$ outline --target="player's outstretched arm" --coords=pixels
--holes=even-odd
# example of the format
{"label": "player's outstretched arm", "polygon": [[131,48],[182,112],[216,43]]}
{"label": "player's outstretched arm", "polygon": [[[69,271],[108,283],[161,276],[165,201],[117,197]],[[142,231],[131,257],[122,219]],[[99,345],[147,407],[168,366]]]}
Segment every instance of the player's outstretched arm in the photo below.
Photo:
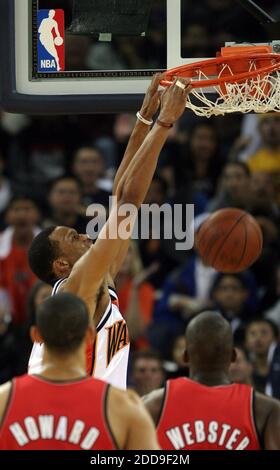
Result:
{"label": "player's outstretched arm", "polygon": [[[123,158],[114,178],[113,189],[112,194],[116,195],[117,187],[122,177],[127,170],[132,159],[141,146],[144,140],[150,131],[152,127],[137,119],[136,123],[128,142]],[[141,116],[148,121],[152,121],[153,117],[159,108],[160,102],[160,93],[158,90],[162,74],[159,73],[154,75],[150,85],[146,93],[140,112]]]}
{"label": "player's outstretched arm", "polygon": [[[130,163],[128,169],[119,182],[116,193],[117,199],[117,203],[112,210],[108,219],[95,243],[84,256],[80,258],[73,268],[65,286],[65,290],[75,293],[87,301],[87,295],[91,297],[94,290],[98,290],[106,274],[109,272],[112,261],[118,252],[121,246],[131,235],[135,219],[137,215],[137,210],[143,201],[146,195],[156,168],[160,152],[169,134],[169,129],[156,124],[147,136],[137,153]],[[166,90],[162,97],[162,105],[160,115],[160,121],[167,123],[174,123],[181,115],[185,108],[186,96],[190,89],[188,86],[183,90],[175,84]],[[134,209],[133,218],[124,237],[121,230],[121,225],[125,220],[125,216],[120,215],[120,210],[126,204],[131,204]],[[181,79],[187,86],[190,81]],[[109,235],[114,232],[114,237]]]}
{"label": "player's outstretched arm", "polygon": [[[151,127],[137,119],[136,123],[129,140],[124,156],[115,176],[113,187],[113,195],[116,195],[117,188],[120,181],[127,170],[131,161],[135,156],[151,129]],[[151,122],[160,105],[160,97],[159,84],[163,74],[155,74],[147,91],[140,111],[141,116],[146,120]],[[127,242],[122,244],[119,251],[116,256],[112,261],[109,274],[110,274],[109,284],[113,285],[113,280],[118,272],[127,252],[129,245],[129,239]]]}

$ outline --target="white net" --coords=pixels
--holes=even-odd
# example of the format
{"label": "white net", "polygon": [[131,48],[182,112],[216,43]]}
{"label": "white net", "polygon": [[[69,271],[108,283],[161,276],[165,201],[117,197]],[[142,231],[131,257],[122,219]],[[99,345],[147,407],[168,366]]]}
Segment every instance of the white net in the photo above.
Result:
{"label": "white net", "polygon": [[[275,72],[256,75],[256,77],[248,79],[242,82],[226,83],[221,87],[218,85],[213,87],[210,94],[209,89],[201,88],[194,88],[188,97],[186,107],[192,110],[196,115],[208,117],[222,115],[235,112],[248,113],[252,112],[259,113],[264,113],[272,111],[280,111],[280,69]],[[228,72],[233,76],[230,66],[226,64],[219,74],[220,78],[224,76],[224,71]],[[197,78],[197,81],[211,78],[200,71]],[[250,72],[256,68],[253,60]]]}

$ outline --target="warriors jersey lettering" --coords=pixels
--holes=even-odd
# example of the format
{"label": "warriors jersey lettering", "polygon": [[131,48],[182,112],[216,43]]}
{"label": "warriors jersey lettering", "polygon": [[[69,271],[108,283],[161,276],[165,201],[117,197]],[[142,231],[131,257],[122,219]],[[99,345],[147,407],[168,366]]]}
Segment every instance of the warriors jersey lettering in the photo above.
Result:
{"label": "warriors jersey lettering", "polygon": [[29,375],[25,375],[13,380],[12,388],[4,419],[0,431],[0,450],[111,450],[116,449],[107,421],[107,393],[109,385],[99,380],[90,377],[76,381],[63,383],[49,381],[42,378]]}
{"label": "warriors jersey lettering", "polygon": [[[95,377],[105,381],[121,389],[126,389],[128,360],[129,356],[129,337],[126,323],[121,314],[119,308],[117,295],[114,289],[109,288],[110,300],[109,304],[99,323],[96,328],[96,337],[93,345],[89,345],[86,352],[87,360],[87,372]],[[28,374],[40,374],[41,368],[44,345],[35,343],[33,347],[29,361]],[[58,280],[53,289],[52,295],[58,294],[60,288],[67,279]]]}
{"label": "warriors jersey lettering", "polygon": [[157,429],[158,438],[161,448],[167,450],[261,450],[255,426],[253,412],[253,390],[250,386],[238,384],[210,387],[206,386],[185,378],[179,378],[167,381],[165,398],[161,417]]}

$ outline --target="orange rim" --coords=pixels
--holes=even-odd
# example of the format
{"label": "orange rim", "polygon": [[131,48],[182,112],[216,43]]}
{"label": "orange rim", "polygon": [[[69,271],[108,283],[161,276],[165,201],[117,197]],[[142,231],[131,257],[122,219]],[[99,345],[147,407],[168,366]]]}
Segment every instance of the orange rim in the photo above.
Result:
{"label": "orange rim", "polygon": [[221,77],[217,77],[213,79],[197,80],[192,80],[191,83],[192,88],[202,88],[216,86],[221,84],[241,82],[259,75],[268,74],[280,69],[280,54],[268,53],[243,53],[214,58],[192,63],[171,69],[165,72],[165,79],[161,80],[160,84],[163,86],[171,86],[177,78],[190,78],[197,77],[198,73],[206,69],[214,71],[216,66],[223,65],[233,65],[234,63],[248,68],[252,61],[271,61],[270,65],[259,67],[252,71],[248,71],[240,73],[234,73],[231,75]]}

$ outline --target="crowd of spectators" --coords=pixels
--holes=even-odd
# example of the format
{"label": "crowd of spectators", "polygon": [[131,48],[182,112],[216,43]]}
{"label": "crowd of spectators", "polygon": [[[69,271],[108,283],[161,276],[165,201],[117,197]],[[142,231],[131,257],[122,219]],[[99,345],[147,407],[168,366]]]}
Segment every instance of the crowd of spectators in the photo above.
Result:
{"label": "crowd of spectators", "polygon": [[[236,207],[250,212],[260,224],[263,233],[264,243],[261,257],[248,271],[238,274],[223,274],[204,264],[196,250],[177,251],[174,240],[154,239],[151,233],[147,240],[133,241],[116,281],[122,312],[127,321],[132,344],[133,359],[130,368],[129,381],[142,395],[160,386],[166,378],[188,373],[181,356],[185,346],[184,331],[191,318],[206,309],[218,310],[231,324],[237,349],[237,360],[231,367],[231,376],[233,380],[254,385],[256,389],[280,397],[280,349],[279,344],[280,308],[280,113],[271,113],[260,115],[230,115],[221,118],[201,119],[187,112],[174,128],[162,152],[159,165],[145,202],[149,204],[194,204],[196,231],[208,214],[221,208]],[[27,252],[33,237],[44,227],[55,224],[70,226],[84,234],[89,219],[86,214],[87,206],[95,202],[108,208],[113,176],[120,162],[136,117],[127,114],[96,116],[59,116],[47,117],[12,115],[0,111],[0,383],[25,371],[31,345],[28,336],[28,327],[34,320],[36,306],[51,293],[50,287],[36,279],[28,267]],[[208,54],[210,26],[223,37],[223,25],[213,13],[219,9],[221,14],[229,14],[231,0],[206,0],[215,25],[196,3],[184,35],[184,47],[203,55]],[[237,24],[230,33],[238,36]],[[266,0],[266,4],[273,6],[273,1]]]}

